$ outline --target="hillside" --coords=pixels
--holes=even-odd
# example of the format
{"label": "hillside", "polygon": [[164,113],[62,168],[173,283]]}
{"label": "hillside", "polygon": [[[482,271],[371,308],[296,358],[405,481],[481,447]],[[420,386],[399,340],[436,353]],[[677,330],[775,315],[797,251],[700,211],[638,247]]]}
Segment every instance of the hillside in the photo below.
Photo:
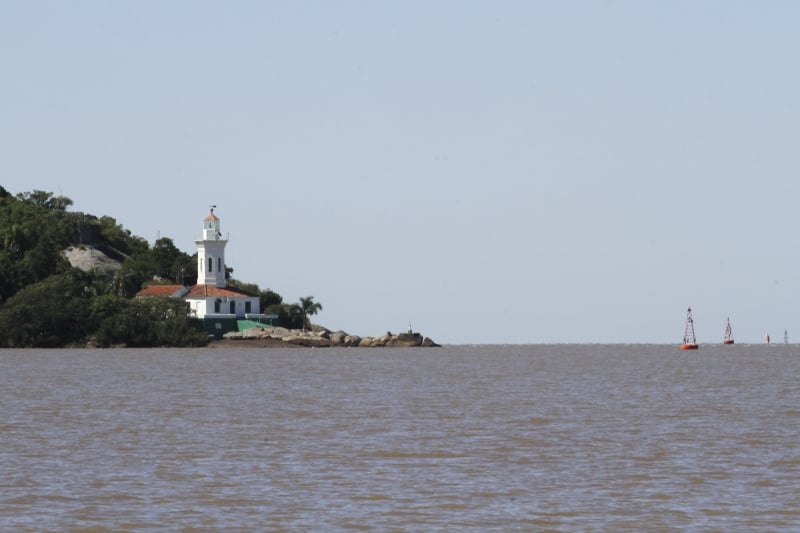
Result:
{"label": "hillside", "polygon": [[144,239],[134,236],[113,218],[68,211],[72,199],[37,190],[13,195],[0,186],[0,346],[30,346],[51,347],[93,344],[103,346],[118,344],[133,346],[181,346],[205,344],[208,337],[187,316],[184,302],[175,300],[144,304],[131,298],[144,284],[155,278],[185,284],[195,284],[194,276],[180,276],[186,272],[194,272],[195,261],[193,257],[177,249],[170,238],[161,238],[151,247]]}
{"label": "hillside", "polygon": [[88,245],[83,245],[79,246],[70,246],[63,251],[64,255],[72,267],[77,268],[85,272],[88,272],[94,269],[101,270],[112,271],[121,267],[121,261],[114,260],[98,249]]}

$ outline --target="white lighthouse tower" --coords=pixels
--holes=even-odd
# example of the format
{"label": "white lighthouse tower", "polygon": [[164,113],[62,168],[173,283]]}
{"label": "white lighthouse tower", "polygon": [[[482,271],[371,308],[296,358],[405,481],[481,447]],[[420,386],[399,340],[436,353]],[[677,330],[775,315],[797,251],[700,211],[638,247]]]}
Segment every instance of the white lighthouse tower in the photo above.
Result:
{"label": "white lighthouse tower", "polygon": [[[188,303],[190,315],[202,320],[207,332],[220,339],[224,333],[238,330],[240,326],[239,321],[252,321],[257,324],[264,324],[277,318],[274,314],[261,314],[259,295],[246,292],[234,286],[228,287],[225,278],[225,259],[224,254],[227,240],[221,238],[220,220],[214,213],[215,206],[211,206],[210,213],[204,218],[202,238],[194,241],[197,246],[198,264],[197,284],[190,287],[179,285],[149,285],[138,292],[137,297],[153,297],[157,296],[181,298]],[[246,323],[241,327],[248,327]]]}
{"label": "white lighthouse tower", "polygon": [[224,253],[227,240],[221,238],[220,225],[220,220],[214,213],[214,206],[212,206],[209,215],[204,218],[202,238],[194,241],[197,246],[198,260],[197,284],[222,288],[226,287],[225,272],[225,260]]}

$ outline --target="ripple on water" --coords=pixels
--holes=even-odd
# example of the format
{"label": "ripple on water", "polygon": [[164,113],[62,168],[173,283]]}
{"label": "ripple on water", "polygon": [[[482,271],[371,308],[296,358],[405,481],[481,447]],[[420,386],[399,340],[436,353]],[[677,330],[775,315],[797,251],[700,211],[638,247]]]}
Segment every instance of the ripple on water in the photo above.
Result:
{"label": "ripple on water", "polygon": [[73,531],[159,530],[165,523],[178,530],[402,530],[406,531],[493,530],[800,530],[800,395],[798,354],[775,351],[766,359],[761,346],[737,348],[736,356],[710,348],[689,358],[666,346],[566,346],[446,347],[434,352],[417,350],[97,350],[0,352],[0,383],[4,392],[0,458],[0,530]]}

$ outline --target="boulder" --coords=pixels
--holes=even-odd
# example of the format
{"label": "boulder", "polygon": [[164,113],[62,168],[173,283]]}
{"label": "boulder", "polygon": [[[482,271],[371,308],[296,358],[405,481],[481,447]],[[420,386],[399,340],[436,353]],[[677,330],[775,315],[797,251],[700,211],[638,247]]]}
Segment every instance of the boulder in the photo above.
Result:
{"label": "boulder", "polygon": [[357,346],[360,347],[371,347],[375,346],[374,341],[374,339],[370,337],[364,337],[362,338],[361,338]]}
{"label": "boulder", "polygon": [[385,345],[389,347],[418,347],[422,345],[423,339],[419,333],[401,333],[391,337]]}
{"label": "boulder", "polygon": [[422,341],[421,346],[426,347],[439,347],[442,346],[438,344],[428,337],[424,337]]}
{"label": "boulder", "polygon": [[350,347],[358,347],[363,339],[359,336],[355,335],[346,335],[343,340],[345,346]]}
{"label": "boulder", "polygon": [[79,269],[87,272],[92,270],[96,270],[108,272],[120,268],[121,263],[109,257],[101,251],[89,245],[79,245],[77,246],[71,246],[66,249],[62,253],[72,266]]}
{"label": "boulder", "polygon": [[347,336],[346,332],[338,331],[339,332],[332,333],[329,338],[331,346],[340,346],[345,344],[345,340]]}
{"label": "boulder", "polygon": [[384,347],[390,342],[393,337],[392,333],[387,333],[379,337],[373,338],[373,346],[380,347]]}
{"label": "boulder", "polygon": [[245,329],[241,333],[241,338],[246,339],[254,339],[268,337],[269,333],[266,332],[265,328],[255,327]]}
{"label": "boulder", "polygon": [[299,336],[293,336],[285,337],[283,340],[286,344],[299,346],[312,347],[330,347],[330,341],[322,337],[307,335],[305,336],[301,335]]}
{"label": "boulder", "polygon": [[263,328],[266,336],[269,336],[275,338],[281,338],[285,336],[288,336],[292,334],[288,329],[281,327],[267,327]]}
{"label": "boulder", "polygon": [[311,324],[310,332],[312,333],[325,338],[329,338],[329,337],[332,332],[328,329],[322,326],[314,324]]}

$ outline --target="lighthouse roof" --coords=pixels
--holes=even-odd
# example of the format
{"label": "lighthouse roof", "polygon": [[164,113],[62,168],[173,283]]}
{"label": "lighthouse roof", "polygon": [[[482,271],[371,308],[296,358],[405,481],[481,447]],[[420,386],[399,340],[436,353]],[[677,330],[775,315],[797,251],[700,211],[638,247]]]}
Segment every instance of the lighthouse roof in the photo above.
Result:
{"label": "lighthouse roof", "polygon": [[188,299],[198,299],[210,297],[227,297],[232,298],[253,297],[254,295],[235,287],[223,287],[225,288],[204,284],[197,284],[189,288],[188,292],[185,297]]}
{"label": "lighthouse roof", "polygon": [[214,213],[212,208],[210,212],[204,219],[205,220],[219,220],[219,219]]}

